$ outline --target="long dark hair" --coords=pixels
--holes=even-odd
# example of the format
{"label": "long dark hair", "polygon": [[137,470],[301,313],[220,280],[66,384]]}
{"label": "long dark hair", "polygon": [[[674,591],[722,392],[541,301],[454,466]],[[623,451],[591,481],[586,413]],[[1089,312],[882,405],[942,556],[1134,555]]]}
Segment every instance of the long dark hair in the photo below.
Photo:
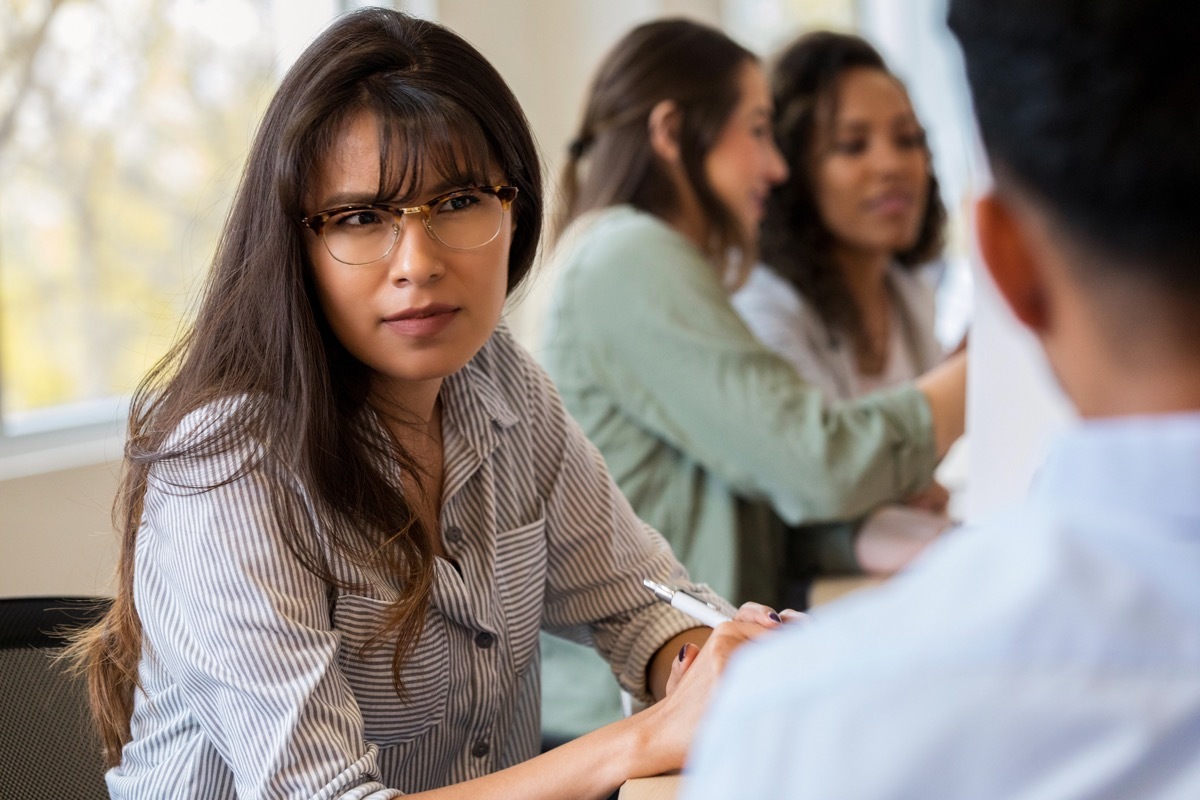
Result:
{"label": "long dark hair", "polygon": [[704,161],[741,97],[737,78],[743,65],[758,61],[753,54],[716,29],[685,19],[668,19],[640,25],[624,36],[604,58],[591,84],[581,120],[560,180],[565,202],[556,230],[560,233],[570,221],[590,210],[626,203],[663,218],[678,210],[680,200],[670,179],[657,160],[651,146],[648,125],[651,110],[663,100],[673,100],[682,113],[679,137],[682,166],[712,230],[712,255],[721,261],[732,247],[747,255],[754,251],[751,240],[712,189],[705,175]]}
{"label": "long dark hair", "polygon": [[[394,634],[393,681],[400,692],[399,668],[420,634],[432,584],[434,555],[413,503],[394,484],[387,463],[420,477],[425,471],[367,412],[368,369],[348,354],[329,329],[316,298],[300,223],[306,192],[349,119],[366,111],[378,121],[380,149],[380,199],[405,196],[421,186],[423,171],[472,185],[498,172],[521,191],[513,205],[515,227],[507,266],[510,293],[530,271],[541,229],[543,187],[534,142],[518,102],[494,68],[470,45],[442,26],[383,9],[366,9],[341,17],[307,48],[284,78],[259,127],[192,326],[142,382],[133,398],[123,474],[113,518],[121,539],[115,602],[104,620],[79,635],[72,651],[88,675],[91,698],[109,764],[116,764],[128,739],[143,633],[133,600],[134,552],[149,476],[157,463],[223,454],[251,439],[262,458],[242,466],[240,476],[260,467],[264,460],[278,460],[296,475],[330,523],[325,542],[311,541],[287,526],[289,548],[307,569],[331,584],[340,584],[321,555],[327,548],[349,561],[394,577],[404,589],[376,643]],[[225,403],[229,415],[178,442],[170,436],[189,413],[216,402]]]}
{"label": "long dark hair", "polygon": [[[800,37],[778,56],[770,75],[775,111],[774,127],[777,142],[789,166],[789,180],[771,190],[763,223],[760,247],[763,260],[788,281],[816,308],[827,328],[848,334],[854,342],[863,340],[863,324],[833,253],[835,237],[822,220],[817,200],[814,175],[816,143],[821,125],[831,125],[835,120],[839,77],[855,68],[868,68],[891,74],[879,53],[861,37],[820,30]],[[931,165],[929,192],[918,236],[912,248],[895,254],[896,261],[905,268],[914,268],[936,258],[943,248],[946,214]]]}

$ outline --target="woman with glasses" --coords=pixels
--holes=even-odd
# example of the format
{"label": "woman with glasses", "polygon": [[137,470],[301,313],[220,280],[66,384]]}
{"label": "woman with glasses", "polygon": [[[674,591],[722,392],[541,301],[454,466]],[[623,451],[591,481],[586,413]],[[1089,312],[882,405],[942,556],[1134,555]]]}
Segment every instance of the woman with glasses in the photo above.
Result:
{"label": "woman with glasses", "polygon": [[[787,180],[788,170],[772,136],[773,105],[766,78],[755,57],[720,32],[690,21],[670,20],[645,24],[625,36],[599,65],[564,172],[567,226],[557,243],[555,288],[541,352],[568,408],[601,451],[611,472],[639,515],[663,534],[690,572],[726,596],[786,606],[790,586],[811,572],[859,567],[859,521],[882,504],[909,496],[930,484],[937,461],[963,430],[966,365],[961,356],[912,384],[840,405],[826,406],[819,390],[760,342],[741,322],[728,297],[755,261],[759,227],[770,191]],[[545,638],[544,717],[548,735],[567,739],[621,715],[617,689],[605,665],[581,647]]]}
{"label": "woman with glasses", "polygon": [[[678,768],[708,691],[733,646],[778,621],[765,606],[745,606],[699,650],[709,632],[644,590],[643,578],[673,584],[732,614],[727,602],[689,580],[663,539],[636,518],[547,379],[500,322],[505,297],[528,273],[539,236],[542,194],[535,146],[517,102],[493,68],[463,40],[437,25],[376,8],[345,16],[316,40],[289,71],[261,123],[192,329],[140,387],[131,412],[125,470],[116,516],[122,539],[117,592],[110,614],[77,640],[109,762],[108,785],[115,798],[392,798],[404,793],[441,798],[603,797],[627,778]],[[631,692],[658,705],[580,742],[540,756],[538,629],[593,642]],[[619,566],[599,553],[621,553]]]}

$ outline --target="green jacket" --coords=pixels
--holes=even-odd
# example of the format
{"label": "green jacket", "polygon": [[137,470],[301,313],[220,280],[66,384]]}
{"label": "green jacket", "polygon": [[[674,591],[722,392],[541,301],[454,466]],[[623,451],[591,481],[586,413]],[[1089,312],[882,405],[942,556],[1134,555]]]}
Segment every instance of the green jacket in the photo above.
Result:
{"label": "green jacket", "polygon": [[[654,216],[620,205],[594,213],[567,232],[555,258],[556,281],[540,355],[570,411],[603,454],[610,472],[641,518],[663,533],[692,576],[738,604],[747,600],[779,604],[786,581],[814,564],[830,568],[852,568],[851,524],[879,504],[917,491],[931,480],[936,461],[928,406],[919,390],[906,387],[831,406],[786,363],[757,340],[736,314],[716,269],[694,244]],[[581,647],[543,636],[543,730],[558,735],[577,735],[619,717],[616,683],[599,657]],[[593,705],[580,718],[581,697]]]}

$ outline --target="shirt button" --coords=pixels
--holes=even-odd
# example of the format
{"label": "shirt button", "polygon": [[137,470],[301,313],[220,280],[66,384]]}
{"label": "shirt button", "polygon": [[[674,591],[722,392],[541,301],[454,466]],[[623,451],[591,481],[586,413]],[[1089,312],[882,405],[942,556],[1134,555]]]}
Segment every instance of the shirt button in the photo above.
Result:
{"label": "shirt button", "polygon": [[490,751],[490,746],[488,742],[484,740],[478,740],[472,745],[471,754],[477,758],[484,758]]}
{"label": "shirt button", "polygon": [[495,643],[495,639],[494,635],[486,631],[480,631],[475,638],[475,642],[478,647],[482,649],[488,649]]}
{"label": "shirt button", "polygon": [[463,533],[462,529],[456,526],[452,526],[445,531],[445,538],[448,543],[455,544],[460,544],[463,538]]}

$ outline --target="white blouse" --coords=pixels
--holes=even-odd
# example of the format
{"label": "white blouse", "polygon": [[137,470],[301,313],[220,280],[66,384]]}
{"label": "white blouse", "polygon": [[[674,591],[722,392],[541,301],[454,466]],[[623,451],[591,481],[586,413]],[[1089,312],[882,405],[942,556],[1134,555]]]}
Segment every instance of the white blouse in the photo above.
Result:
{"label": "white blouse", "polygon": [[881,376],[864,376],[858,370],[854,349],[845,338],[828,329],[809,299],[802,296],[791,283],[761,263],[753,269],[747,282],[731,299],[746,326],[768,347],[794,366],[804,379],[820,389],[828,401],[845,401],[874,390],[888,388],[913,379],[938,363],[944,354],[935,334],[934,290],[923,274],[894,265],[888,270],[887,279],[894,302],[888,363]]}

